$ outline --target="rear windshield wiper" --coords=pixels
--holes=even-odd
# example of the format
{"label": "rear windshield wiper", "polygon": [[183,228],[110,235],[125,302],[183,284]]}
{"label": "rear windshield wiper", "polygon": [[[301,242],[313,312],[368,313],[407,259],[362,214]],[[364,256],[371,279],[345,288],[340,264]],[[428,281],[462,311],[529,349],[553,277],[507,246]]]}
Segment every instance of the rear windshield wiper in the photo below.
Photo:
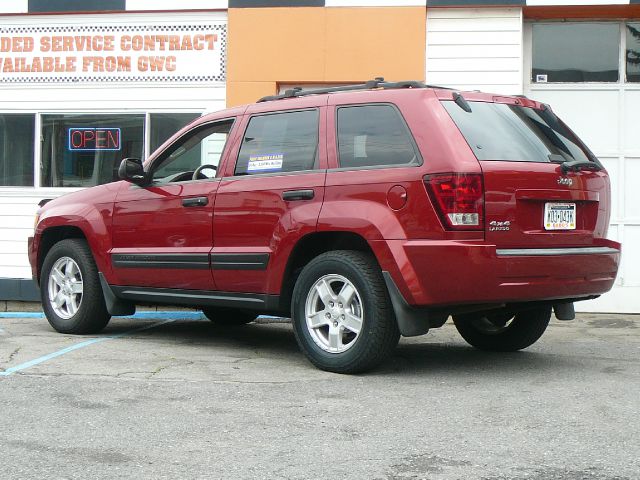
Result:
{"label": "rear windshield wiper", "polygon": [[597,171],[602,170],[603,167],[598,163],[591,161],[582,159],[574,160],[570,160],[566,159],[563,155],[555,154],[549,154],[548,159],[553,163],[557,163],[561,164],[561,168],[564,174],[571,170],[573,171],[588,170]]}
{"label": "rear windshield wiper", "polygon": [[563,173],[565,174],[570,171],[590,170],[594,171],[598,171],[602,170],[602,166],[592,161],[586,160],[575,160],[571,161],[566,161],[561,164],[561,168]]}

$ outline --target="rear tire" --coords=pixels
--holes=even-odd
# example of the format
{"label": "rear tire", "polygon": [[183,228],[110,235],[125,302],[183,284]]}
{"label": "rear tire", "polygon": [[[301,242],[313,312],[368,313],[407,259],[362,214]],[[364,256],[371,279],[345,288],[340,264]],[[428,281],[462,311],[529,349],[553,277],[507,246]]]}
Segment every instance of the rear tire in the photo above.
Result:
{"label": "rear tire", "polygon": [[357,251],[333,251],[319,255],[303,268],[295,284],[292,301],[292,315],[294,331],[300,349],[315,366],[323,370],[339,373],[357,373],[369,370],[380,364],[390,356],[398,342],[400,335],[380,268],[373,256]]}
{"label": "rear tire", "polygon": [[100,332],[108,323],[111,317],[107,311],[96,265],[89,247],[86,241],[82,239],[67,239],[59,242],[53,246],[46,256],[42,266],[40,290],[43,310],[51,326],[58,332],[69,334],[92,334]]}
{"label": "rear tire", "polygon": [[535,343],[542,335],[548,326],[551,315],[551,307],[545,307],[523,311],[513,315],[497,313],[476,313],[454,316],[453,321],[458,331],[467,343],[479,349],[490,351],[510,352],[524,349]]}
{"label": "rear tire", "polygon": [[202,309],[203,314],[211,321],[217,325],[227,326],[240,325],[244,325],[253,322],[258,316],[255,312],[244,310],[222,307],[206,307]]}

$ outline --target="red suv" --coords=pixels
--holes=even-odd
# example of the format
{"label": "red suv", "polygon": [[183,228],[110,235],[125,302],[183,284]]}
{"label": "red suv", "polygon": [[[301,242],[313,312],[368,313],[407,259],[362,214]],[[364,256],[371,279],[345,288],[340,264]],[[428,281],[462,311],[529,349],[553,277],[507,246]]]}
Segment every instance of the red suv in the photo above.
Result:
{"label": "red suv", "polygon": [[202,117],[181,130],[144,161],[125,158],[119,168],[120,181],[66,195],[43,205],[28,249],[34,277],[40,283],[44,313],[55,330],[67,333],[96,333],[105,327],[112,315],[133,314],[136,304],[182,305],[200,309],[218,324],[247,324],[261,314],[291,316],[299,347],[318,368],[337,372],[359,372],[374,367],[391,354],[401,335],[414,336],[443,325],[450,315],[464,340],[481,349],[511,351],[528,347],[540,337],[548,325],[553,308],[558,319],[573,319],[573,302],[597,297],[612,288],[620,258],[620,244],[606,239],[610,213],[610,183],[602,164],[548,106],[526,98],[457,91],[411,82],[392,83],[379,79],[366,84],[311,91],[294,89],[247,106],[228,109]]}

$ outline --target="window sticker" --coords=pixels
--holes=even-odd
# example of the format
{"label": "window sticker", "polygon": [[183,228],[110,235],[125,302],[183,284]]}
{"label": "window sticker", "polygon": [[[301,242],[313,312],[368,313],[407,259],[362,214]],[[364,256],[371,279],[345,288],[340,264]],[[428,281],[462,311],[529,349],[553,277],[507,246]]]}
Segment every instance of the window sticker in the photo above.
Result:
{"label": "window sticker", "polygon": [[276,154],[250,155],[247,170],[249,172],[262,172],[277,171],[282,170],[284,154],[280,153],[274,153]]}
{"label": "window sticker", "polygon": [[367,158],[368,156],[366,151],[367,135],[359,135],[354,137],[354,158]]}

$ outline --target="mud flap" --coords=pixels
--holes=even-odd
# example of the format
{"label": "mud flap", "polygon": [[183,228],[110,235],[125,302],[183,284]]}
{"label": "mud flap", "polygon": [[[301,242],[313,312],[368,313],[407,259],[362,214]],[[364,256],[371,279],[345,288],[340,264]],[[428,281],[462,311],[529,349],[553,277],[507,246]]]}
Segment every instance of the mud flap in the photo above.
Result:
{"label": "mud flap", "polygon": [[111,315],[116,316],[131,315],[135,314],[136,308],[135,304],[121,299],[116,296],[101,272],[99,272],[99,277],[107,310]]}
{"label": "mud flap", "polygon": [[428,310],[422,309],[417,309],[410,306],[405,300],[388,271],[383,271],[383,277],[388,291],[400,332],[403,336],[408,337],[422,335],[428,332],[430,327]]}

